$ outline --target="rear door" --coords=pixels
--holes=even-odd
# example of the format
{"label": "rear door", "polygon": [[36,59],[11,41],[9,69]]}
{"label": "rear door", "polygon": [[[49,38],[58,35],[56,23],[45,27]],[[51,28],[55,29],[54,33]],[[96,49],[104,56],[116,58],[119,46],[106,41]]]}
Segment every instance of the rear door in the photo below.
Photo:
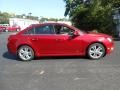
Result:
{"label": "rear door", "polygon": [[58,53],[55,51],[57,50],[56,43],[56,36],[54,30],[53,25],[43,25],[45,26],[40,26],[35,28],[35,33],[38,40],[36,41],[33,40],[33,43],[37,45],[37,47],[39,50],[41,54],[50,54],[48,55],[52,54],[50,55]]}
{"label": "rear door", "polygon": [[32,34],[33,32],[35,33],[29,36],[29,37],[32,43],[35,47],[37,50],[38,52],[39,50],[39,54],[43,55],[47,55],[48,53],[48,55],[52,54],[50,55],[58,53],[55,51],[57,50],[56,43],[56,34],[55,36],[53,25],[41,25],[43,26],[39,26],[32,28],[31,32],[32,30]]}

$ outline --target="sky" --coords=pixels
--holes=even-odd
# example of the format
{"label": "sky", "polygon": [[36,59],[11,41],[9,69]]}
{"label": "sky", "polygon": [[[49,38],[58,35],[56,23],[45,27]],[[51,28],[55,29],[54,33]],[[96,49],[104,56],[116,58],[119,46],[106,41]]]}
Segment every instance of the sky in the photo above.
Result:
{"label": "sky", "polygon": [[29,15],[27,14],[31,12],[33,16],[43,17],[52,18],[64,18],[65,6],[65,4],[63,0],[0,0],[0,11],[5,12],[14,13],[18,15],[24,14]]}

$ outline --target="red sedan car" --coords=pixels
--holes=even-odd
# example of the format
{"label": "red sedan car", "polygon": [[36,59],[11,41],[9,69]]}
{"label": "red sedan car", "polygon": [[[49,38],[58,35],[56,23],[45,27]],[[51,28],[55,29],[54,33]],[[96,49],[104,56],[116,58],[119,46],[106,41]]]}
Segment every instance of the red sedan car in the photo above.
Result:
{"label": "red sedan car", "polygon": [[18,27],[13,26],[11,27],[12,26],[7,26],[5,30],[5,32],[14,31],[20,31],[21,29],[18,25]]}
{"label": "red sedan car", "polygon": [[0,26],[0,32],[2,32],[7,28],[5,26]]}
{"label": "red sedan car", "polygon": [[92,34],[84,33],[75,27],[64,24],[56,23],[46,23],[44,24],[39,24],[33,25],[20,32],[15,35],[13,35],[9,36],[8,41],[7,48],[8,46],[8,51],[12,53],[17,55],[21,60],[27,61],[31,60],[35,57],[46,56],[87,56],[91,59],[99,59],[107,54],[111,53],[114,49],[112,37],[104,34]]}

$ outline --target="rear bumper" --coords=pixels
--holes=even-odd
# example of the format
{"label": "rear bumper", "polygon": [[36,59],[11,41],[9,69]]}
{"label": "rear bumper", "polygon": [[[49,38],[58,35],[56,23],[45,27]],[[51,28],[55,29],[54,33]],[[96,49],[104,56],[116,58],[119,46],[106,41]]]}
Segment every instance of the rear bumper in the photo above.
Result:
{"label": "rear bumper", "polygon": [[7,46],[8,52],[13,53],[11,54],[16,54],[16,48],[12,43],[8,43]]}

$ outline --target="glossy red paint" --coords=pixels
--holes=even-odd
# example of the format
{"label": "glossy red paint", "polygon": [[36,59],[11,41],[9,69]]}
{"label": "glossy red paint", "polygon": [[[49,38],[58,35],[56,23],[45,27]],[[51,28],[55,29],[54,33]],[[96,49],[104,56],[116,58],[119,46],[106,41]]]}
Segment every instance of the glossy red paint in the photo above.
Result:
{"label": "glossy red paint", "polygon": [[[86,52],[89,46],[94,43],[100,43],[105,47],[106,53],[107,54],[111,53],[112,52],[114,48],[113,43],[114,42],[107,39],[112,39],[111,36],[110,36],[103,34],[94,33],[93,35],[92,33],[90,34],[84,33],[78,29],[72,26],[69,26],[65,24],[55,23],[46,23],[44,24],[39,24],[33,25],[29,27],[22,31],[21,31],[15,35],[13,35],[9,36],[8,41],[7,48],[8,46],[8,51],[14,54],[17,54],[17,51],[19,47],[23,45],[27,45],[31,47],[34,50],[35,54],[36,57],[45,56],[85,56],[86,54]],[[39,27],[45,26],[48,25],[60,25],[66,27],[70,28],[69,29],[74,31],[74,35],[66,35],[53,33],[51,34],[26,34],[26,32],[30,30],[34,27],[34,28]]]}

